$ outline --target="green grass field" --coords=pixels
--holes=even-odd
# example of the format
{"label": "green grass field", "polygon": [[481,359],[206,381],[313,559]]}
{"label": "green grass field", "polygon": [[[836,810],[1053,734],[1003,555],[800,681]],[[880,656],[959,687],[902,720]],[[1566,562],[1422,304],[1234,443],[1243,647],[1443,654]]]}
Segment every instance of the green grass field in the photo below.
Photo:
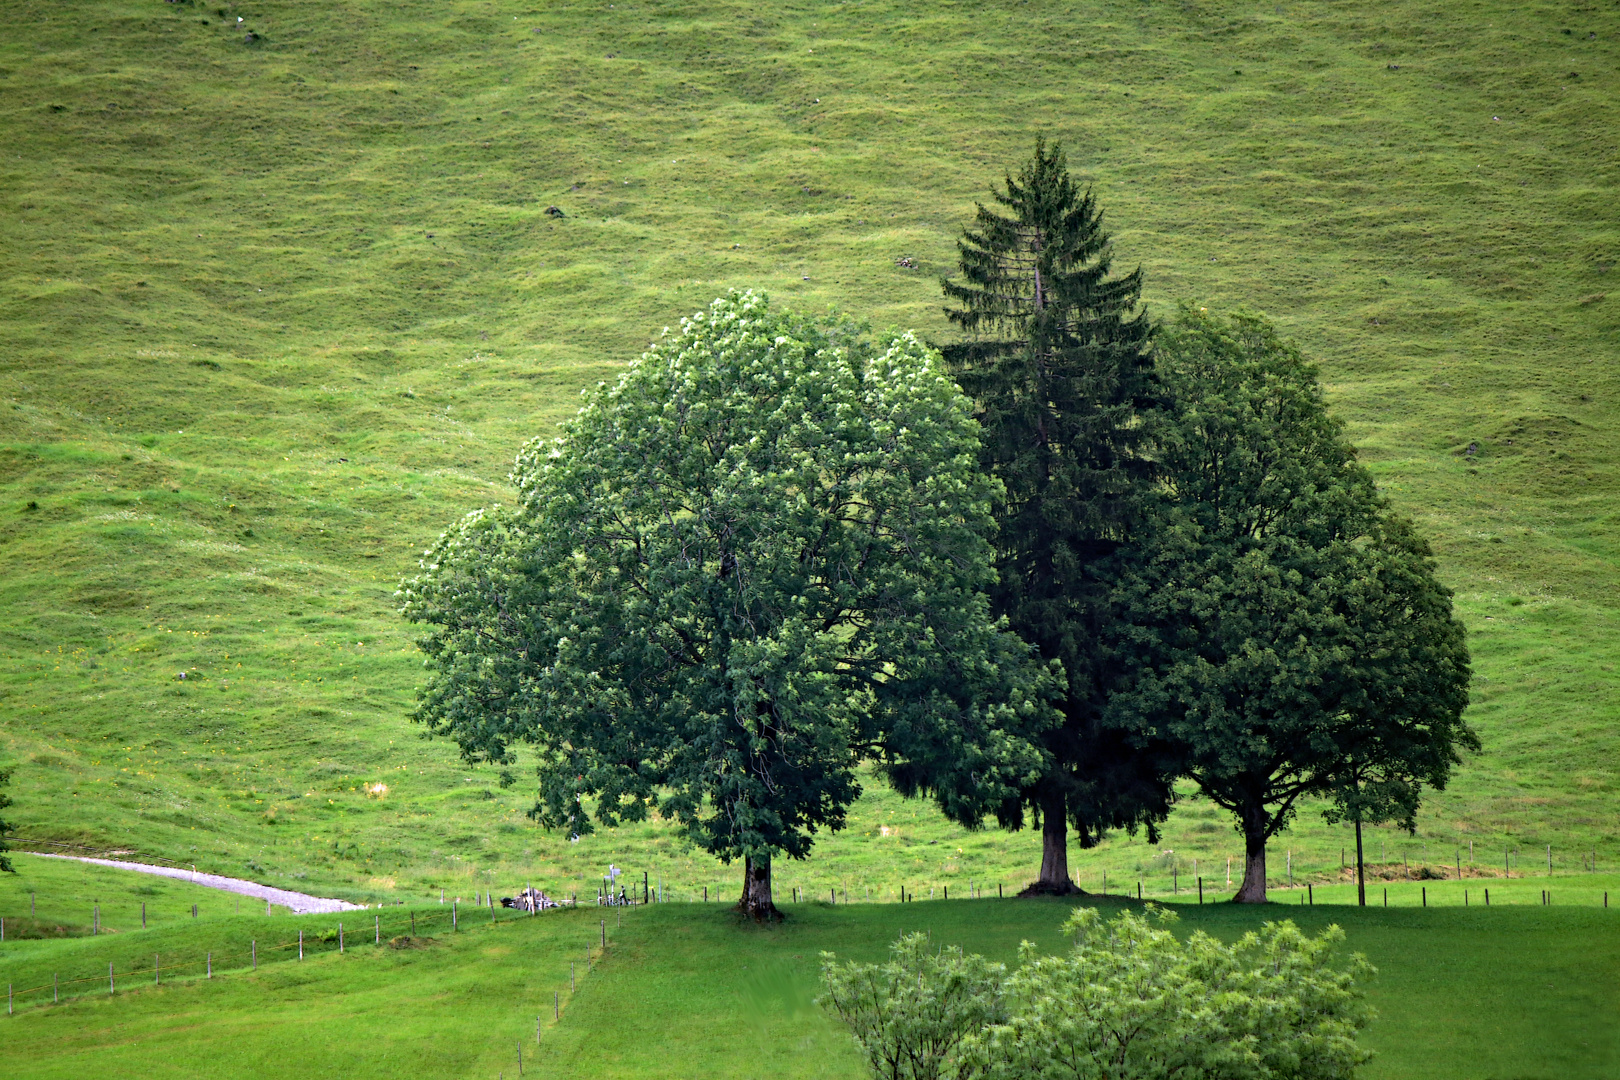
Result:
{"label": "green grass field", "polygon": [[[861,1076],[863,1067],[846,1035],[813,1005],[819,952],[874,959],[903,930],[927,929],[939,939],[1010,961],[1022,939],[1056,950],[1066,905],[1048,901],[957,900],[898,904],[787,903],[788,921],[779,927],[741,926],[722,904],[665,903],[621,913],[591,907],[533,917],[461,907],[457,932],[439,904],[315,916],[235,914],[221,893],[205,897],[194,921],[184,891],[151,897],[152,927],[141,931],[131,915],[142,883],[104,879],[101,871],[23,856],[22,880],[0,882],[0,902],[14,909],[23,885],[57,901],[62,891],[100,890],[107,933],[97,937],[7,943],[0,951],[0,979],[19,992],[7,1036],[7,1076],[48,1077],[136,1071],[155,1076],[395,1076],[404,1068],[425,1077],[516,1075],[518,1043],[523,1043],[527,1072],[542,1076]],[[1390,907],[1352,908],[1321,889],[1313,906],[1253,908],[1178,902],[1182,925],[1230,937],[1264,919],[1291,918],[1311,931],[1336,922],[1380,970],[1368,989],[1379,1016],[1364,1038],[1379,1055],[1363,1074],[1370,1078],[1608,1078],[1620,1064],[1620,904],[1608,910],[1554,878],[1553,905],[1543,907],[1530,882],[1497,883],[1487,910],[1476,887],[1466,909],[1456,883],[1430,883],[1426,910],[1415,886],[1392,890]],[[1620,875],[1600,875],[1587,886],[1620,890]],[[302,928],[308,952],[299,962],[294,942]],[[345,952],[333,940],[340,919],[345,925]],[[576,963],[577,992],[569,990],[569,962]],[[113,963],[116,993],[108,992],[107,964]],[[52,1003],[53,973],[64,1000]]]}
{"label": "green grass field", "polygon": [[[1038,130],[1060,138],[1105,205],[1122,267],[1142,265],[1156,313],[1179,301],[1264,310],[1320,360],[1332,400],[1387,494],[1430,533],[1471,635],[1477,673],[1471,717],[1486,745],[1425,808],[1418,837],[1371,833],[1380,875],[1511,872],[1532,898],[1551,844],[1556,887],[1620,867],[1620,622],[1619,226],[1620,7],[1613,4],[862,2],[771,6],[716,3],[57,3],[17,2],[0,47],[0,703],[0,762],[18,766],[9,817],[22,837],[154,855],[293,888],[370,901],[513,889],[526,880],[588,895],[610,860],[684,898],[733,893],[738,873],[685,848],[656,824],[568,842],[527,822],[528,796],[420,738],[408,715],[421,666],[390,594],[426,542],[464,511],[508,497],[502,478],[518,445],[570,414],[579,389],[611,374],[663,328],[729,287],[761,286],[786,305],[846,312],[944,338],[936,277],[951,270],[955,232]],[[844,834],[822,837],[808,863],[779,868],[779,885],[889,900],[896,891],[1015,887],[1033,875],[1039,845],[1032,834],[967,833],[871,784]],[[1082,885],[1162,895],[1198,876],[1219,883],[1241,844],[1212,806],[1187,800],[1156,845],[1121,836],[1073,859]],[[1337,888],[1348,835],[1307,811],[1275,847],[1271,877]],[[16,890],[0,880],[0,914],[21,918]],[[83,891],[57,919],[83,923]],[[1489,1075],[1550,1075],[1522,1062]],[[1410,1049],[1450,1068],[1441,1044]]]}

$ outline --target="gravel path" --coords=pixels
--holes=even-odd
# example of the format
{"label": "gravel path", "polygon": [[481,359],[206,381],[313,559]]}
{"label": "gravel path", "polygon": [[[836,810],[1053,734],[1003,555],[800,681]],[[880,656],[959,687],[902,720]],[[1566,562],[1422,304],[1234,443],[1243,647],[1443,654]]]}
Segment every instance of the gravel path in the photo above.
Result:
{"label": "gravel path", "polygon": [[334,899],[322,898],[259,884],[255,882],[177,868],[165,867],[125,861],[47,853],[35,853],[40,857],[64,859],[167,877],[203,886],[257,898],[289,909],[295,913],[332,913],[350,910],[360,910],[365,906]]}

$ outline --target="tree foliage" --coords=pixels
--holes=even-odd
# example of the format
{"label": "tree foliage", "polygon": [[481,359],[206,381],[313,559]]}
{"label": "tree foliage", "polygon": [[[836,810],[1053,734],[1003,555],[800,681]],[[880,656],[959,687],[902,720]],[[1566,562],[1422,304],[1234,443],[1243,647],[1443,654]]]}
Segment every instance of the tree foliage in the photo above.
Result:
{"label": "tree foliage", "polygon": [[1141,272],[1114,276],[1109,235],[1095,199],[1071,179],[1061,148],[1037,141],[1033,157],[993,195],[1001,210],[981,206],[958,245],[961,281],[943,281],[948,316],[967,336],[942,351],[972,401],[984,430],[980,465],[1005,488],[995,507],[997,579],[991,589],[993,609],[1045,658],[1061,660],[1068,677],[1063,723],[1043,740],[1053,765],[1038,781],[998,808],[1003,826],[1018,827],[1029,809],[1043,822],[1046,839],[1040,889],[1067,892],[1066,829],[1072,824],[1083,847],[1095,843],[1107,828],[1162,821],[1170,800],[1167,775],[1119,733],[1099,725],[1112,661],[1099,650],[1118,545],[1131,533],[1152,478],[1149,417],[1160,405],[1147,315],[1137,309]]}
{"label": "tree foliage", "polygon": [[1034,666],[1022,642],[992,621],[982,592],[993,575],[987,538],[995,483],[976,469],[977,430],[967,403],[930,350],[908,334],[872,347],[845,321],[805,319],[772,310],[763,296],[736,292],[683,322],[611,385],[599,387],[556,441],[530,443],[516,462],[517,506],[472,514],[426,552],[421,575],[402,586],[405,615],[433,627],[423,642],[430,673],[418,714],[432,732],[455,738],[468,759],[510,764],[515,744],[531,744],[539,762],[538,820],[579,833],[658,812],[707,852],[746,862],[744,908],[770,915],[769,865],[774,852],[804,858],[818,828],[839,828],[859,790],[855,768],[865,756],[953,758],[958,769],[935,794],[953,815],[970,819],[1040,770],[1039,754],[1020,733],[1046,724],[1049,676]]}
{"label": "tree foliage", "polygon": [[1247,866],[1239,900],[1265,899],[1265,842],[1289,823],[1303,797],[1349,792],[1356,767],[1367,777],[1404,784],[1413,810],[1418,782],[1443,787],[1460,750],[1478,746],[1464,721],[1470,658],[1446,588],[1437,581],[1428,548],[1409,523],[1391,511],[1328,412],[1313,368],[1262,319],[1241,314],[1224,321],[1187,309],[1162,339],[1162,368],[1179,404],[1176,422],[1166,427],[1162,452],[1165,496],[1153,530],[1145,531],[1118,590],[1120,647],[1139,658],[1110,704],[1121,724],[1167,739],[1204,794],[1235,815],[1246,842]]}
{"label": "tree foliage", "polygon": [[1008,1020],[1001,989],[1006,973],[1005,967],[955,947],[936,950],[925,933],[903,934],[891,947],[891,959],[885,964],[839,963],[832,953],[822,953],[822,993],[817,1002],[843,1020],[862,1049],[873,1076],[886,1080],[935,1080],[957,1072],[963,1040],[988,1026]]}
{"label": "tree foliage", "polygon": [[[0,820],[0,872],[16,872],[10,860],[4,853],[9,849],[5,842],[5,836],[12,828],[5,820]],[[0,788],[4,788],[9,782],[13,772],[13,768],[0,768]],[[12,805],[14,800],[0,790],[0,812]]]}
{"label": "tree foliage", "polygon": [[1109,921],[1090,908],[1074,912],[1063,928],[1074,944],[1067,954],[1043,957],[1026,941],[1017,970],[1003,981],[1001,967],[953,950],[932,954],[919,934],[901,940],[889,965],[838,964],[824,957],[822,1001],[846,1020],[877,1078],[946,1077],[963,1080],[1344,1080],[1372,1055],[1356,1044],[1356,1035],[1373,1017],[1357,984],[1374,972],[1362,957],[1336,958],[1344,934],[1336,925],[1311,939],[1290,922],[1267,923],[1229,945],[1200,931],[1180,940],[1169,930],[1176,917],[1165,910],[1126,911]]}

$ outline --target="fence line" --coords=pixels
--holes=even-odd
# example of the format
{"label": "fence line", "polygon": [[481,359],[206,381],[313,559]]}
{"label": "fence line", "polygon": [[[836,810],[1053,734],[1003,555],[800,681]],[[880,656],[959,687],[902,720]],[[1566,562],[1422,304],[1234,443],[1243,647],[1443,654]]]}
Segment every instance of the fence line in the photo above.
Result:
{"label": "fence line", "polygon": [[[150,967],[134,966],[123,972],[115,972],[110,965],[108,973],[65,979],[54,973],[51,982],[12,990],[14,998],[50,990],[53,1004],[61,1000],[62,989],[83,984],[109,984],[109,993],[117,992],[115,980],[149,976],[158,981],[161,954],[154,954],[154,964]],[[238,971],[256,971],[260,954],[299,951],[301,960],[309,944],[321,944],[325,938],[309,939],[301,927],[298,938],[260,948],[256,938],[250,938],[249,951],[250,965],[229,970]],[[161,963],[161,971],[173,977],[185,971],[202,972],[206,978],[213,978],[213,949],[208,949],[203,958],[180,963]],[[451,912],[425,913],[410,909],[412,937],[419,923],[430,925],[438,922],[454,926],[455,918]],[[492,919],[490,924],[479,923],[475,928],[494,927],[517,922],[519,918],[534,917],[537,913],[500,920],[495,908],[491,908]],[[320,949],[320,953],[344,953],[339,944],[341,931],[333,930],[332,948]],[[382,948],[380,914],[374,917],[374,947]],[[602,948],[606,948],[605,921],[602,930]],[[405,929],[402,912],[400,930]],[[591,947],[587,945],[587,957],[591,956]],[[74,998],[88,996],[75,993]]]}
{"label": "fence line", "polygon": [[[606,960],[609,945],[605,914],[599,921],[599,944],[594,952],[589,938],[585,948],[586,974],[594,971],[594,961]],[[8,1016],[14,1015],[14,997],[46,989],[45,984],[17,991],[8,983]],[[303,959],[304,934],[301,928],[298,940],[267,947],[267,951],[289,950],[296,947]],[[516,917],[500,922],[495,906],[490,902],[491,920],[488,931],[521,921]],[[429,923],[448,918],[454,928],[457,918],[453,907],[451,912],[423,915],[420,921]],[[553,1027],[561,1021],[561,988],[553,991]],[[575,962],[571,961],[569,973],[570,1004],[578,992]],[[543,1014],[536,1016],[535,1043],[543,1046],[543,1036],[546,1029]],[[59,977],[53,974],[50,986],[53,1005],[61,1001]],[[213,979],[212,950],[208,950],[202,963],[206,979]],[[160,985],[161,954],[154,954],[152,972],[154,985]],[[116,992],[116,974],[111,961],[106,978],[110,995]],[[380,914],[374,917],[374,947],[381,948]],[[257,939],[250,939],[252,966],[249,970],[257,972]],[[96,975],[67,981],[67,985],[89,982],[100,982],[102,976]],[[516,1044],[518,1074],[523,1075],[522,1041]],[[171,973],[197,967],[199,963],[167,966]],[[622,924],[623,907],[615,910],[615,929]],[[412,909],[410,925],[414,936],[419,914]],[[342,940],[343,930],[341,919],[338,928],[339,954],[343,955]],[[127,978],[143,975],[143,969],[132,969],[123,976]],[[528,917],[538,916],[539,911],[527,912]],[[43,1000],[34,1007],[43,1007]]]}

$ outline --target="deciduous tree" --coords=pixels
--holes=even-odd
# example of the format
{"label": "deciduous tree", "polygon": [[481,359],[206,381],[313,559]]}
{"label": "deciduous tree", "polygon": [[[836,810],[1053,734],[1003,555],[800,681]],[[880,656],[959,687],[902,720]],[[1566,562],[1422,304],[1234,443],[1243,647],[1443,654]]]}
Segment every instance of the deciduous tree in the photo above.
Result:
{"label": "deciduous tree", "polygon": [[[4,839],[11,827],[6,821],[0,820],[0,872],[15,872],[12,863],[4,853],[9,849]],[[0,769],[0,788],[4,788],[10,781],[13,770],[9,768]],[[0,811],[11,805],[13,800],[0,790]]]}
{"label": "deciduous tree", "polygon": [[1097,909],[1077,909],[1062,928],[1073,944],[1067,953],[1044,957],[1027,941],[1011,977],[1000,966],[952,948],[935,950],[920,933],[900,939],[888,964],[839,963],[824,953],[822,1003],[847,1023],[878,1080],[1347,1080],[1371,1056],[1355,1039],[1373,1015],[1358,984],[1374,971],[1359,954],[1342,961],[1336,951],[1345,934],[1335,925],[1312,939],[1289,922],[1268,923],[1229,945],[1199,930],[1180,940],[1171,930],[1175,915],[1152,908],[1105,921]]}
{"label": "deciduous tree", "polygon": [[840,963],[832,953],[822,953],[822,994],[817,1001],[845,1023],[864,1052],[872,1075],[883,1080],[933,1080],[957,1074],[963,1042],[989,1025],[1005,1023],[1008,1018],[1002,992],[1006,967],[955,947],[936,948],[926,934],[905,934],[891,946],[891,959],[886,964]]}
{"label": "deciduous tree", "polygon": [[610,386],[599,387],[557,441],[530,443],[516,462],[517,506],[472,514],[425,554],[422,574],[403,586],[405,614],[433,627],[423,642],[430,671],[419,714],[431,731],[457,739],[466,758],[509,764],[518,743],[538,754],[540,822],[578,832],[660,812],[702,849],[745,864],[742,910],[757,918],[773,917],[770,870],[774,855],[804,858],[818,828],[838,829],[859,790],[856,767],[865,757],[916,754],[953,757],[956,779],[935,794],[959,817],[1016,789],[1041,767],[1039,752],[1017,733],[1048,721],[1047,681],[1021,641],[991,619],[983,592],[992,575],[988,536],[995,483],[976,468],[977,431],[968,404],[931,350],[907,334],[873,348],[846,322],[804,319],[773,310],[762,295],[735,293],[685,321]]}
{"label": "deciduous tree", "polygon": [[1303,798],[1339,793],[1349,809],[1396,783],[1444,785],[1460,750],[1478,746],[1464,719],[1470,664],[1463,633],[1425,544],[1382,498],[1327,409],[1314,369],[1261,318],[1240,314],[1226,321],[1187,309],[1161,339],[1161,366],[1180,406],[1161,443],[1165,497],[1154,529],[1143,532],[1119,588],[1118,648],[1138,657],[1111,703],[1120,724],[1167,740],[1206,796],[1234,814],[1245,842],[1246,866],[1238,901],[1264,902],[1266,885],[1265,843],[1290,822]]}

